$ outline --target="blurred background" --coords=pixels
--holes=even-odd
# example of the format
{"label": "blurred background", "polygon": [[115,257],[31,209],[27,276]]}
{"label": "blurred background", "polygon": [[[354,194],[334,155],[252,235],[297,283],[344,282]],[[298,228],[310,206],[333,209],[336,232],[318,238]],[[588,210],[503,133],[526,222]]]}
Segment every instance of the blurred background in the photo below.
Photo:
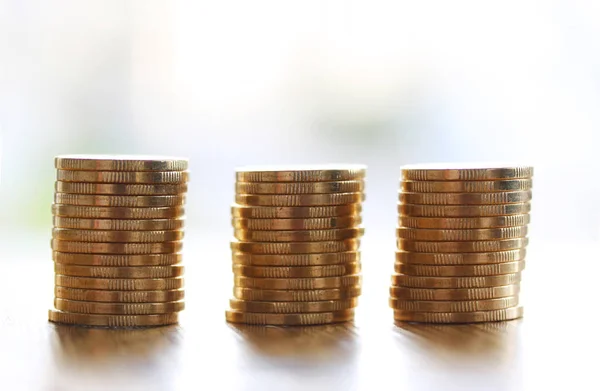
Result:
{"label": "blurred background", "polygon": [[[45,323],[46,309],[52,306],[51,219],[55,154],[114,153],[189,156],[192,175],[187,209],[186,270],[188,308],[183,315],[203,328],[208,321],[222,332],[223,314],[231,291],[230,206],[233,200],[234,167],[247,164],[326,163],[361,163],[369,165],[364,220],[367,231],[363,244],[364,298],[374,304],[359,307],[359,325],[372,324],[374,329],[392,323],[386,297],[394,256],[397,194],[400,165],[419,162],[502,161],[526,162],[535,165],[530,254],[524,285],[529,294],[541,299],[527,309],[529,316],[540,319],[569,298],[544,296],[556,292],[556,281],[573,280],[571,262],[584,261],[590,284],[576,283],[581,289],[597,287],[595,277],[600,270],[597,254],[600,231],[600,1],[502,1],[256,0],[252,1],[150,0],[0,0],[0,130],[2,147],[0,185],[0,265],[29,273],[28,282],[40,288],[23,291],[18,278],[2,282],[3,290],[21,293],[21,303],[30,309],[20,314]],[[538,328],[530,336],[541,349],[553,335]],[[30,355],[20,347],[13,352],[29,363]],[[581,301],[568,303],[573,313],[587,304]]]}

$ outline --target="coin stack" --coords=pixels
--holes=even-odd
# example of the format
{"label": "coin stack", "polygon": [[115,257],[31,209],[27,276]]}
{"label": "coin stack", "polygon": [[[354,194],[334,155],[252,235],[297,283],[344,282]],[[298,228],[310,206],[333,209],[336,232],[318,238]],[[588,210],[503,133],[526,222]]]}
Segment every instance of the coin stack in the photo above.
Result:
{"label": "coin stack", "polygon": [[131,156],[64,155],[56,157],[57,178],[54,203],[52,207],[53,217],[52,247],[55,270],[55,309],[49,310],[49,321],[91,326],[122,327],[159,326],[178,323],[178,312],[184,309],[182,250],[185,195],[188,181],[187,160],[178,158]]}
{"label": "coin stack", "polygon": [[525,265],[532,182],[533,168],[528,166],[423,164],[402,167],[398,209],[397,247],[395,269],[390,290],[390,305],[394,310],[394,320],[433,323],[465,323],[509,320],[522,317],[523,311],[518,298],[522,271]]}
{"label": "coin stack", "polygon": [[337,166],[270,168],[243,168],[236,171],[236,203],[232,208],[235,241],[231,242],[234,279],[234,298],[230,302],[231,309],[225,313],[228,322],[266,325],[310,325],[336,323],[353,320],[354,312],[361,289],[360,238],[363,234],[361,223],[361,204],[364,199],[364,181],[366,167],[357,165]]}

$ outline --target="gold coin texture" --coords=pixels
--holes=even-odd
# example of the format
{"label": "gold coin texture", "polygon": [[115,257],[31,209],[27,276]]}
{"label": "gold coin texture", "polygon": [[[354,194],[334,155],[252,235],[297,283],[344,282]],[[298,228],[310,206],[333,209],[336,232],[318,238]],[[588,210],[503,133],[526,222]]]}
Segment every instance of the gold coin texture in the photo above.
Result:
{"label": "gold coin texture", "polygon": [[512,296],[508,297],[484,300],[458,301],[412,301],[390,298],[389,303],[390,307],[397,310],[401,310],[419,312],[466,312],[489,311],[510,308],[518,305],[518,297]]}
{"label": "gold coin texture", "polygon": [[362,192],[364,189],[364,182],[360,180],[356,181],[317,182],[289,182],[269,183],[247,182],[237,182],[235,188],[237,194],[318,194],[341,193],[349,193]]}
{"label": "gold coin texture", "polygon": [[355,251],[359,249],[360,243],[360,239],[348,239],[346,240],[315,242],[289,242],[285,243],[263,242],[231,242],[231,250],[256,254],[301,254]]}
{"label": "gold coin texture", "polygon": [[55,273],[61,275],[100,278],[169,278],[182,276],[184,273],[184,267],[180,265],[164,266],[150,266],[128,267],[112,267],[90,266],[72,265],[55,263]]}
{"label": "gold coin texture", "polygon": [[102,302],[129,303],[146,303],[179,301],[184,299],[184,289],[170,290],[136,291],[118,291],[98,290],[78,289],[56,286],[55,289],[55,297],[58,298],[77,301]]}
{"label": "gold coin texture", "polygon": [[234,297],[241,300],[262,301],[289,302],[306,302],[332,300],[340,300],[352,298],[360,296],[362,289],[358,286],[354,286],[341,289],[326,289],[304,290],[268,290],[262,289],[240,288],[238,287],[234,288]]}
{"label": "gold coin texture", "polygon": [[507,216],[452,218],[426,217],[398,216],[398,225],[402,227],[425,229],[472,229],[499,228],[520,226],[524,226],[530,223],[530,214],[518,214]]}
{"label": "gold coin texture", "polygon": [[183,228],[185,223],[185,218],[165,219],[131,220],[111,219],[87,219],[53,216],[53,223],[54,227],[59,228],[82,230],[117,231],[168,231],[179,230]]}
{"label": "gold coin texture", "polygon": [[154,219],[177,218],[184,216],[185,210],[183,206],[173,207],[148,207],[142,208],[120,207],[106,207],[84,206],[53,204],[52,209],[53,215],[63,217],[98,219]]}
{"label": "gold coin texture", "polygon": [[167,195],[176,195],[186,193],[188,188],[187,183],[177,184],[112,184],[84,182],[69,182],[57,181],[55,184],[55,191],[59,193],[84,194],[91,195],[123,195],[136,196],[146,195],[150,196]]}
{"label": "gold coin texture", "polygon": [[346,287],[353,287],[361,284],[361,275],[350,275],[348,276],[335,277],[313,278],[254,278],[242,276],[234,276],[234,286],[242,288],[262,289],[273,290],[304,290],[327,289],[334,289]]}
{"label": "gold coin texture", "polygon": [[277,242],[319,242],[352,239],[361,237],[364,233],[364,228],[359,227],[347,228],[321,230],[267,231],[234,230],[234,237],[240,241]]}
{"label": "gold coin texture", "polygon": [[453,265],[449,266],[431,265],[423,265],[395,263],[394,268],[395,272],[406,275],[439,277],[468,276],[487,276],[509,274],[520,272],[525,268],[525,261],[478,265]]}
{"label": "gold coin texture", "polygon": [[54,200],[56,204],[91,206],[129,207],[156,207],[181,206],[185,204],[185,195],[147,196],[94,195],[76,194],[64,193],[55,193]]}
{"label": "gold coin texture", "polygon": [[420,229],[400,227],[396,229],[397,237],[403,239],[425,241],[476,241],[487,240],[506,239],[521,238],[527,236],[528,230],[527,226],[518,226],[516,227],[497,228],[487,229],[469,229],[465,230],[453,229],[449,230],[437,229]]}
{"label": "gold coin texture", "polygon": [[305,254],[269,255],[254,254],[237,252],[232,253],[233,264],[253,266],[309,266],[330,265],[354,263],[360,261],[360,252],[356,251],[348,251],[348,252]]}
{"label": "gold coin texture", "polygon": [[52,229],[52,236],[54,239],[61,240],[83,242],[109,242],[132,243],[150,243],[179,241],[183,239],[184,233],[182,230],[165,231],[114,231],[86,230],[57,228]]}
{"label": "gold coin texture", "polygon": [[186,171],[172,171],[152,172],[98,171],[84,171],[62,170],[57,170],[57,180],[67,182],[81,182],[104,183],[150,184],[159,183],[176,184],[188,182],[190,174]]}
{"label": "gold coin texture", "polygon": [[58,252],[54,251],[52,255],[53,260],[57,263],[63,264],[91,266],[125,267],[144,266],[165,266],[177,264],[182,261],[182,253],[160,254],[128,255],[104,254],[85,254]]}
{"label": "gold coin texture", "polygon": [[513,239],[485,241],[440,242],[424,241],[416,241],[401,239],[397,240],[398,250],[432,253],[451,253],[474,252],[490,252],[517,249],[526,247],[528,243],[528,238],[519,238]]}
{"label": "gold coin texture", "polygon": [[532,179],[516,179],[514,180],[476,181],[401,181],[400,186],[400,190],[404,192],[423,193],[481,193],[507,191],[523,191],[532,189]]}
{"label": "gold coin texture", "polygon": [[236,169],[236,182],[308,182],[349,181],[362,180],[366,174],[366,166],[362,165],[345,165],[294,166],[288,166],[276,167],[272,166],[256,167],[249,166]]}
{"label": "gold coin texture", "polygon": [[346,263],[348,264],[316,266],[308,266],[304,267],[300,266],[289,267],[257,266],[233,265],[233,269],[234,275],[249,277],[268,278],[307,278],[330,277],[350,275],[359,273],[361,269],[360,263]]}
{"label": "gold coin texture", "polygon": [[157,156],[113,155],[60,155],[55,157],[55,168],[63,170],[94,171],[185,171],[188,167],[188,159],[175,157]]}
{"label": "gold coin texture", "polygon": [[474,277],[435,277],[413,276],[409,276],[402,274],[392,274],[392,286],[396,286],[416,288],[454,289],[491,287],[518,284],[521,280],[521,273],[508,274],[494,276]]}
{"label": "gold coin texture", "polygon": [[516,165],[497,163],[490,164],[482,163],[434,163],[432,164],[418,164],[406,165],[401,167],[401,175],[403,180],[424,181],[476,181],[516,179],[530,179],[533,175],[533,167],[524,165]]}
{"label": "gold coin texture", "polygon": [[54,251],[74,253],[114,254],[150,254],[173,253],[181,251],[184,243],[180,241],[152,243],[108,243],[86,242],[81,242],[60,240],[52,239],[51,246]]}
{"label": "gold coin texture", "polygon": [[349,321],[354,319],[354,311],[351,309],[334,312],[311,313],[301,314],[284,314],[262,313],[250,313],[235,311],[226,311],[226,321],[233,323],[239,323],[263,325],[301,326],[337,323]]}
{"label": "gold coin texture", "polygon": [[231,209],[233,218],[273,219],[289,219],[333,217],[350,216],[354,217],[359,215],[362,210],[361,204],[350,204],[348,205],[325,206],[289,207],[270,207],[233,205]]}
{"label": "gold coin texture", "polygon": [[115,303],[95,302],[77,301],[55,298],[54,303],[56,309],[60,311],[75,313],[94,314],[132,315],[143,315],[162,314],[182,311],[185,306],[184,301],[156,303]]}
{"label": "gold coin texture", "polygon": [[515,203],[517,204],[493,205],[429,205],[407,204],[398,204],[398,213],[403,216],[424,217],[483,217],[492,216],[515,215],[526,214],[531,211],[531,203]]}
{"label": "gold coin texture", "polygon": [[115,328],[130,328],[137,327],[160,326],[174,324],[178,323],[178,313],[173,313],[154,315],[106,315],[92,314],[70,313],[59,311],[49,310],[49,321],[59,323],[77,325],[95,326]]}
{"label": "gold coin texture", "polygon": [[394,311],[394,320],[399,321],[431,323],[468,323],[489,322],[506,321],[523,317],[523,307],[513,307],[505,309],[489,311],[454,313],[441,313],[417,312],[398,310]]}
{"label": "gold coin texture", "polygon": [[82,289],[107,290],[131,291],[164,290],[183,289],[184,283],[183,278],[142,279],[91,278],[66,276],[57,274],[55,277],[55,285],[64,287]]}
{"label": "gold coin texture", "polygon": [[319,206],[342,205],[358,203],[362,202],[365,198],[364,193],[333,193],[331,194],[312,194],[290,195],[263,195],[241,194],[236,194],[235,199],[236,203],[241,205],[258,206],[283,206],[288,207],[311,206]]}
{"label": "gold coin texture", "polygon": [[359,216],[344,216],[340,217],[315,218],[295,219],[252,219],[236,218],[232,219],[232,225],[237,230],[273,231],[284,230],[314,230],[348,228],[355,227],[361,224],[362,220]]}
{"label": "gold coin texture", "polygon": [[484,300],[504,297],[517,296],[520,291],[520,287],[517,283],[513,285],[509,285],[494,287],[480,288],[448,289],[426,289],[399,287],[395,286],[390,287],[390,296],[394,298],[406,300],[443,301],[447,301],[458,300],[462,301],[477,300]]}
{"label": "gold coin texture", "polygon": [[399,201],[402,203],[413,204],[436,205],[481,205],[510,204],[528,202],[532,199],[532,191],[516,191],[512,192],[473,193],[417,193],[399,192]]}
{"label": "gold coin texture", "polygon": [[357,298],[343,300],[304,302],[289,302],[247,301],[235,299],[230,299],[230,306],[232,310],[237,311],[251,313],[268,313],[283,314],[306,313],[318,313],[340,311],[355,308],[359,303]]}
{"label": "gold coin texture", "polygon": [[458,265],[481,264],[492,264],[519,261],[524,260],[526,256],[526,248],[521,249],[501,251],[477,253],[423,253],[400,251],[396,251],[396,262],[407,264],[442,265]]}

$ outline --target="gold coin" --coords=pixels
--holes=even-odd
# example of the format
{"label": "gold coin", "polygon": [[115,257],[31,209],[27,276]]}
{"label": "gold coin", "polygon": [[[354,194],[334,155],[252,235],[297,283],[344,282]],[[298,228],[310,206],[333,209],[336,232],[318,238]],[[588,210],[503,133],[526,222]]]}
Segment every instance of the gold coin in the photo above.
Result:
{"label": "gold coin", "polygon": [[284,314],[262,313],[250,313],[234,311],[226,311],[226,321],[233,323],[241,323],[263,325],[301,326],[312,325],[326,324],[344,322],[353,320],[354,316],[354,309],[333,312],[312,313],[302,314]]}
{"label": "gold coin", "polygon": [[366,174],[366,166],[362,165],[320,165],[318,166],[290,166],[286,167],[272,166],[243,167],[236,169],[236,180],[239,182],[312,182],[335,181],[362,180]]}
{"label": "gold coin", "polygon": [[521,273],[508,274],[494,276],[476,277],[433,277],[409,276],[402,274],[392,274],[392,285],[396,286],[416,288],[429,288],[454,289],[491,287],[516,284],[520,282],[521,278]]}
{"label": "gold coin", "polygon": [[498,286],[499,287],[452,289],[424,289],[400,287],[394,286],[390,287],[390,296],[398,299],[409,300],[418,300],[433,301],[444,300],[448,301],[457,300],[484,300],[518,295],[520,291],[520,287],[517,283],[512,285]]}
{"label": "gold coin", "polygon": [[236,311],[254,313],[274,313],[278,314],[311,313],[318,313],[339,311],[354,308],[358,305],[358,299],[354,298],[352,299],[338,300],[332,301],[296,302],[280,302],[258,301],[247,301],[235,299],[230,299],[230,306],[232,310]]}
{"label": "gold coin", "polygon": [[54,228],[52,231],[52,237],[59,240],[89,242],[110,242],[133,243],[152,243],[170,241],[175,241],[183,239],[184,232],[180,230],[175,231],[113,231],[91,230],[66,229],[62,228]]}
{"label": "gold coin", "polygon": [[515,166],[503,164],[467,163],[460,164],[446,163],[436,163],[432,164],[420,164],[406,165],[401,167],[402,178],[406,180],[423,181],[460,181],[493,180],[518,179],[522,178],[527,179],[533,177],[533,167],[519,165]]}
{"label": "gold coin", "polygon": [[519,299],[515,296],[508,297],[484,300],[458,301],[410,301],[393,298],[388,299],[390,307],[397,310],[401,310],[419,312],[466,312],[489,311],[509,308],[518,305]]}
{"label": "gold coin", "polygon": [[90,195],[63,193],[56,193],[54,198],[55,204],[94,206],[129,207],[153,207],[176,206],[181,206],[185,204],[185,195],[147,196],[130,196],[108,195]]}
{"label": "gold coin", "polygon": [[82,182],[69,182],[57,181],[55,184],[55,191],[59,193],[111,195],[148,195],[152,196],[165,195],[174,195],[186,193],[188,187],[186,183],[180,184],[113,184]]}
{"label": "gold coin", "polygon": [[242,288],[264,289],[271,290],[303,290],[326,289],[349,287],[357,286],[361,284],[361,275],[350,275],[348,276],[317,278],[283,278],[279,279],[273,278],[254,278],[239,276],[234,276],[234,286]]}
{"label": "gold coin", "polygon": [[108,171],[84,171],[62,170],[57,170],[57,181],[74,182],[112,183],[143,184],[166,183],[175,184],[188,182],[190,174],[186,171],[164,171],[160,172]]}
{"label": "gold coin", "polygon": [[293,219],[248,219],[236,218],[232,219],[232,224],[235,229],[253,230],[260,231],[293,230],[313,230],[356,227],[361,224],[362,220],[360,216],[344,216],[340,217],[315,218]]}
{"label": "gold coin", "polygon": [[180,241],[151,243],[108,243],[86,242],[78,242],[52,239],[51,246],[54,251],[77,253],[110,254],[150,254],[173,253],[181,251],[184,243]]}
{"label": "gold coin", "polygon": [[400,250],[431,253],[451,253],[474,252],[490,252],[525,248],[528,243],[528,238],[518,238],[512,239],[485,241],[440,242],[420,241],[415,241],[400,239],[397,240],[398,248]]}
{"label": "gold coin", "polygon": [[401,181],[400,186],[401,191],[407,192],[424,193],[478,193],[508,191],[517,191],[530,190],[532,187],[532,179],[516,179],[514,180],[476,181]]}
{"label": "gold coin", "polygon": [[241,300],[262,301],[291,302],[323,301],[328,300],[339,300],[352,298],[360,296],[362,289],[358,286],[354,286],[341,289],[300,290],[268,290],[262,289],[234,288],[234,297]]}
{"label": "gold coin", "polygon": [[160,254],[130,255],[96,254],[84,254],[57,252],[53,252],[53,259],[56,263],[77,265],[98,266],[121,267],[146,266],[165,266],[177,264],[182,261],[182,253]]}
{"label": "gold coin", "polygon": [[235,275],[248,277],[269,278],[308,278],[329,277],[350,275],[359,273],[361,269],[360,263],[348,263],[346,264],[334,265],[312,266],[300,267],[302,266],[286,267],[233,265],[233,271]]}
{"label": "gold coin", "polygon": [[519,214],[515,215],[505,216],[481,217],[453,218],[420,217],[402,216],[398,216],[398,225],[402,227],[426,229],[471,229],[496,228],[522,226],[529,224],[530,218],[530,214]]}
{"label": "gold coin", "polygon": [[316,242],[290,242],[284,243],[262,242],[231,242],[231,250],[236,251],[258,254],[298,254],[321,253],[327,253],[353,251],[358,250],[360,243],[360,239],[349,239],[345,240]]}
{"label": "gold coin", "polygon": [[86,218],[93,219],[97,218],[116,219],[156,219],[175,218],[182,217],[185,213],[184,207],[148,207],[142,208],[120,207],[105,207],[83,206],[52,204],[52,212],[55,216],[79,218]]}
{"label": "gold coin", "polygon": [[354,251],[348,251],[348,252],[305,254],[271,255],[264,255],[235,252],[232,254],[233,264],[255,266],[311,266],[328,265],[352,263],[360,261],[360,252]]}
{"label": "gold coin", "polygon": [[142,279],[119,279],[109,278],[105,279],[99,278],[94,278],[76,277],[60,275],[55,275],[55,285],[71,288],[84,289],[107,290],[132,291],[161,290],[170,290],[183,288],[184,282],[183,278]]}
{"label": "gold coin", "polygon": [[487,276],[509,274],[520,272],[525,268],[525,261],[519,261],[515,262],[510,262],[494,264],[476,265],[453,265],[449,266],[431,265],[423,265],[395,263],[394,268],[395,272],[407,275],[420,276],[442,277],[461,276]]}
{"label": "gold coin", "polygon": [[318,194],[341,193],[347,193],[362,192],[364,189],[364,181],[357,181],[316,182],[278,182],[270,183],[248,182],[236,182],[236,193],[241,194]]}
{"label": "gold coin", "polygon": [[399,310],[394,311],[394,319],[397,321],[420,322],[427,323],[466,323],[489,322],[504,321],[516,319],[523,316],[523,307],[514,307],[511,308],[489,311],[454,313],[441,313],[415,312]]}
{"label": "gold coin", "polygon": [[136,291],[117,291],[99,290],[77,289],[55,286],[55,297],[63,299],[79,301],[102,302],[143,303],[166,302],[181,301],[184,297],[184,289],[170,290]]}
{"label": "gold coin", "polygon": [[184,227],[185,218],[167,219],[133,220],[109,219],[87,219],[53,216],[53,225],[58,228],[62,228],[82,230],[131,231],[168,231],[179,230]]}
{"label": "gold coin", "polygon": [[56,309],[62,311],[74,313],[95,314],[135,315],[143,315],[160,314],[183,311],[185,305],[183,301],[156,303],[113,303],[95,302],[77,301],[55,298],[54,303]]}
{"label": "gold coin", "polygon": [[523,247],[521,249],[513,250],[491,252],[479,253],[421,253],[401,251],[396,251],[396,262],[407,264],[420,264],[443,265],[484,264],[493,264],[525,260],[526,251]]}
{"label": "gold coin", "polygon": [[406,204],[398,204],[398,213],[403,216],[424,217],[468,217],[513,215],[517,215],[529,213],[531,209],[531,203],[516,203],[518,204],[494,205],[428,205]]}
{"label": "gold coin", "polygon": [[96,171],[185,171],[188,167],[188,159],[174,157],[152,156],[105,155],[61,155],[55,157],[55,165],[56,169],[71,170]]}
{"label": "gold coin", "polygon": [[400,227],[396,229],[397,237],[399,238],[411,240],[438,241],[473,241],[503,239],[509,239],[525,237],[528,232],[527,226],[518,226],[516,227],[484,229],[474,229],[460,230],[456,229],[450,230],[428,229],[420,229]]}
{"label": "gold coin", "polygon": [[350,205],[326,206],[292,207],[261,207],[253,206],[233,205],[231,209],[232,215],[235,218],[273,219],[278,219],[315,218],[349,216],[356,217],[362,210],[361,204],[348,204]]}
{"label": "gold coin", "polygon": [[78,325],[96,326],[116,328],[120,327],[127,328],[137,327],[160,326],[174,324],[178,323],[178,313],[172,313],[156,315],[136,315],[132,316],[116,315],[106,315],[90,314],[68,313],[59,311],[49,310],[49,321],[59,323]]}
{"label": "gold coin", "polygon": [[180,265],[164,266],[150,266],[128,267],[108,267],[86,266],[55,263],[55,273],[60,275],[101,278],[169,278],[182,276],[184,273],[184,267]]}
{"label": "gold coin", "polygon": [[440,205],[479,205],[506,204],[521,203],[530,201],[532,197],[532,191],[527,191],[501,192],[479,193],[417,193],[399,192],[399,200],[401,203],[414,204]]}
{"label": "gold coin", "polygon": [[364,228],[360,227],[354,228],[345,228],[339,229],[317,230],[273,231],[260,231],[238,230],[234,230],[234,237],[241,241],[277,242],[318,242],[351,239],[357,238],[363,236],[364,232]]}
{"label": "gold coin", "polygon": [[235,202],[242,205],[257,206],[284,206],[288,207],[305,206],[318,206],[341,205],[359,203],[364,201],[365,197],[363,193],[334,193],[330,194],[312,194],[290,195],[263,195],[241,194],[236,194]]}

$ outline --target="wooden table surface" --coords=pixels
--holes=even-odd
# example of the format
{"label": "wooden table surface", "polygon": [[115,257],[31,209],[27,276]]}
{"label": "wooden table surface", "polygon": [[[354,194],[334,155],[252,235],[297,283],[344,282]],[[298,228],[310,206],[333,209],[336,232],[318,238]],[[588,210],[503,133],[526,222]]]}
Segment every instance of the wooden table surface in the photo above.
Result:
{"label": "wooden table surface", "polygon": [[389,278],[393,265],[393,242],[383,246],[367,239],[363,249],[364,290],[354,323],[327,326],[288,328],[234,325],[224,322],[224,312],[232,289],[227,237],[186,242],[186,309],[182,314],[180,325],[144,330],[110,330],[56,325],[47,322],[47,311],[52,304],[53,274],[47,235],[19,235],[3,243],[0,325],[0,367],[3,390],[122,390],[232,389],[241,390],[344,390],[367,389],[424,390],[506,390],[556,388],[599,389],[596,371],[599,344],[595,311],[597,293],[596,274],[585,272],[586,263],[599,263],[597,245],[592,243],[564,244],[532,242],[524,277],[522,298],[526,311],[525,319],[507,322],[466,325],[393,324],[392,312],[387,305]]}

